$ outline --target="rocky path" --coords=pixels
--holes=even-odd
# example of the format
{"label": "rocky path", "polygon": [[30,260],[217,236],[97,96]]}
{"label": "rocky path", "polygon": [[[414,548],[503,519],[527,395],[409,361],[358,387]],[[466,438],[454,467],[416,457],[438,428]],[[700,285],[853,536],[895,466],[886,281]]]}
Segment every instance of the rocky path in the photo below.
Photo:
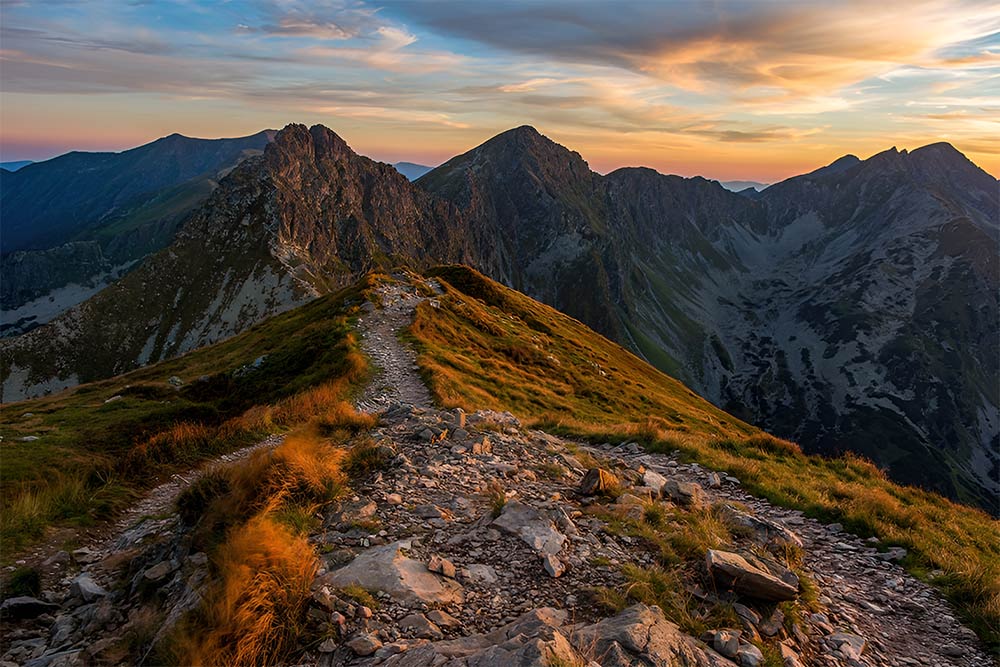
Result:
{"label": "rocky path", "polygon": [[[905,553],[891,551],[880,553],[868,542],[844,532],[838,524],[825,525],[806,517],[800,511],[777,507],[744,491],[735,478],[719,476],[695,464],[684,465],[669,457],[639,453],[636,448],[618,447],[609,451],[631,465],[641,464],[664,475],[710,486],[718,483],[718,488],[711,491],[716,498],[743,503],[754,515],[791,528],[803,543],[804,564],[821,588],[820,601],[827,611],[815,619],[817,627],[840,629],[864,639],[863,661],[871,665],[950,665],[971,667],[992,664],[974,633],[957,621],[950,606],[936,590],[914,578],[896,563]],[[815,665],[837,665],[836,641],[820,638]]]}
{"label": "rocky path", "polygon": [[[958,623],[944,600],[866,542],[746,493],[738,481],[668,455],[646,454],[636,443],[592,446],[526,428],[512,414],[435,409],[417,370],[414,354],[397,337],[425,296],[404,282],[380,287],[381,307],[373,307],[359,320],[362,347],[378,367],[378,374],[358,401],[358,407],[381,414],[369,436],[385,457],[381,469],[351,481],[352,496],[321,509],[322,523],[308,536],[321,558],[297,664],[321,666],[453,667],[682,665],[702,667],[818,666],[823,667],[976,667],[993,664],[973,634]],[[206,554],[190,553],[168,502],[188,480],[179,478],[123,520],[115,540],[66,562],[67,576],[35,609],[21,609],[29,618],[6,633],[0,666],[61,667],[107,663],[114,648],[136,633],[138,610],[160,604],[158,633],[195,605],[209,576]],[[664,610],[631,600],[602,598],[600,591],[625,590],[625,566],[658,571],[659,556],[637,526],[683,537],[685,526],[721,519],[734,526],[731,541],[686,561],[662,595]],[[799,578],[780,562],[781,544],[801,544],[805,572],[820,586],[816,608],[799,601]],[[728,580],[720,563],[736,564],[740,577]],[[712,609],[736,612],[728,621],[713,621]],[[667,619],[686,615],[702,620],[679,626]],[[781,654],[765,657],[757,644]]]}
{"label": "rocky path", "polygon": [[[357,407],[363,411],[380,412],[393,403],[404,403],[417,406],[431,406],[431,397],[417,370],[415,354],[399,341],[400,331],[412,322],[416,306],[427,298],[422,296],[409,284],[400,282],[383,284],[378,292],[382,306],[372,308],[358,320],[362,348],[376,366],[376,374],[357,402]],[[437,285],[429,281],[428,286],[432,289]]]}

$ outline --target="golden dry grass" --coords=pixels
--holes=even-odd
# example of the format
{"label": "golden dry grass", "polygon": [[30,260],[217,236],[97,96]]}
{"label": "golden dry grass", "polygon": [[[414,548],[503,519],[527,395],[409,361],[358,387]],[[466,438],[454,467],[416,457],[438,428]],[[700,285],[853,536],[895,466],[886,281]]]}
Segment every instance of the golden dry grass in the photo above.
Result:
{"label": "golden dry grass", "polygon": [[[338,403],[287,435],[282,444],[273,450],[260,450],[239,463],[213,471],[206,483],[212,490],[191,486],[178,501],[187,520],[200,522],[195,544],[208,548],[216,581],[200,607],[172,632],[169,649],[178,664],[215,666],[232,665],[275,665],[288,659],[303,633],[311,585],[319,562],[307,535],[289,525],[301,524],[324,504],[346,492],[346,476],[342,468],[346,453],[346,440],[326,437],[329,430],[341,434],[373,424],[372,419]],[[305,402],[311,411],[321,405]],[[214,540],[222,540],[212,549]],[[184,511],[184,506],[198,511]]]}
{"label": "golden dry grass", "polygon": [[178,664],[226,667],[233,665],[275,665],[294,648],[310,595],[310,587],[318,565],[311,546],[305,537],[297,536],[265,513],[232,530],[214,558],[214,564],[219,573],[219,581],[195,617],[188,619],[174,639],[173,649],[179,659]]}
{"label": "golden dry grass", "polygon": [[443,406],[510,411],[539,428],[599,442],[637,440],[653,451],[681,451],[687,458],[738,477],[748,490],[779,505],[798,508],[823,521],[837,521],[861,536],[877,535],[883,544],[904,546],[911,553],[904,566],[941,587],[973,629],[993,646],[1000,645],[1000,523],[982,512],[920,489],[892,483],[879,468],[854,454],[833,458],[805,455],[795,443],[770,436],[713,407],[681,384],[567,316],[505,288],[465,267],[443,267],[432,272],[447,288],[437,308],[421,306],[409,334],[419,353],[418,363],[435,399]]}

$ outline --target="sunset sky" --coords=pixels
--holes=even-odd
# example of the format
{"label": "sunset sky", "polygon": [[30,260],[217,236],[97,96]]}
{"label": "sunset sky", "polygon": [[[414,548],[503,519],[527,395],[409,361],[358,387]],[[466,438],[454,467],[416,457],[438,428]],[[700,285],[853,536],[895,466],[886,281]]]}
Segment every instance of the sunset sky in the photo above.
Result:
{"label": "sunset sky", "polygon": [[341,134],[357,151],[380,160],[437,164],[510,127],[528,124],[578,152],[598,171],[643,164],[666,173],[773,181],[821,166],[848,152],[864,157],[893,146],[910,149],[937,141],[949,141],[990,173],[1000,176],[1000,2],[883,0],[878,2],[624,2],[472,0],[404,1],[36,2],[3,0],[0,21],[0,160],[43,159],[71,150],[121,150],[175,132],[198,137],[238,136],[295,122],[325,124]]}

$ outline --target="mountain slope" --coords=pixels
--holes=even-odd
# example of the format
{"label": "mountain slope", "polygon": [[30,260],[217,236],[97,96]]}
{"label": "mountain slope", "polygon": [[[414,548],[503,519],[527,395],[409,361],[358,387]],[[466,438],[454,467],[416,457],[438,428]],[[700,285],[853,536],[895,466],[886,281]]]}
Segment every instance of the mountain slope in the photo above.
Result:
{"label": "mountain slope", "polygon": [[349,282],[374,267],[438,257],[462,260],[464,245],[445,229],[454,223],[450,207],[415,189],[393,167],[358,156],[336,135],[326,128],[291,125],[279,133],[261,156],[245,160],[225,178],[203,207],[192,214],[172,245],[152,257],[121,280],[45,326],[3,343],[4,400],[9,401],[119,373],[226,338],[263,319]]}
{"label": "mountain slope", "polygon": [[30,160],[23,160],[21,161],[0,162],[0,168],[10,172],[14,172],[20,169],[34,163]]}
{"label": "mountain slope", "polygon": [[[42,437],[29,444],[14,442],[19,455],[59,439],[84,456],[95,448],[88,416],[125,445],[125,453],[98,471],[129,472],[128,482],[148,485],[150,474],[246,443],[213,465],[174,476],[75,553],[101,563],[84,569],[44,561],[64,544],[68,532],[31,551],[26,563],[39,566],[43,601],[62,602],[61,616],[81,621],[69,644],[59,627],[7,613],[3,628],[39,627],[38,637],[4,646],[6,661],[32,653],[44,660],[84,649],[88,658],[117,664],[316,664],[333,650],[344,664],[362,664],[384,639],[396,667],[443,663],[456,657],[471,664],[583,664],[604,654],[643,664],[734,664],[709,647],[735,654],[735,630],[752,640],[738,645],[748,664],[767,652],[771,663],[790,650],[810,664],[826,655],[836,663],[849,647],[867,640],[866,663],[905,664],[909,659],[969,666],[988,660],[970,632],[955,622],[955,610],[895,564],[900,548],[879,554],[887,545],[906,544],[906,566],[948,572],[935,582],[952,594],[959,614],[991,641],[996,620],[996,527],[983,513],[889,483],[878,470],[852,456],[835,460],[804,456],[796,447],[742,424],[581,323],[458,265],[430,271],[437,278],[368,276],[355,290],[276,316],[231,341],[125,376],[22,405],[35,413],[5,420],[4,434],[32,432]],[[72,518],[100,518],[98,498],[123,478],[92,475]],[[406,342],[416,343],[423,375],[445,402],[471,408],[486,404],[517,413],[467,412],[431,405]],[[378,363],[357,405],[382,406],[380,414],[359,414],[342,401],[364,376],[358,347]],[[101,585],[119,613],[94,626],[84,624],[94,609],[78,595]],[[191,420],[156,433],[155,425],[130,420],[145,409]],[[655,604],[656,629],[619,610],[631,603]],[[615,640],[595,644],[583,624],[617,614],[599,624]],[[719,559],[754,578],[736,583],[718,571]],[[530,605],[553,605],[513,626],[506,623]],[[63,477],[42,475],[35,488],[58,488]],[[604,489],[587,489],[591,478],[614,482]],[[37,497],[6,483],[2,492]],[[875,606],[865,593],[886,587]],[[153,425],[151,437],[127,437]],[[25,598],[4,607],[25,611]]]}
{"label": "mountain slope", "polygon": [[949,146],[935,145],[908,154],[888,151],[861,162],[856,159],[772,186],[760,196],[769,213],[769,233],[749,240],[739,250],[752,280],[732,281],[728,289],[705,288],[702,299],[719,304],[713,319],[734,369],[702,369],[707,381],[719,380],[707,393],[727,409],[822,451],[857,451],[890,468],[901,479],[989,506],[998,493],[998,360],[998,200],[996,182]]}
{"label": "mountain slope", "polygon": [[204,202],[223,176],[245,158],[259,153],[275,134],[269,130],[248,137],[212,140],[194,139],[175,134],[121,153],[69,153],[2,176],[0,183],[0,213],[3,260],[0,302],[4,312],[6,334],[18,333],[43,323],[93,294],[129,270],[139,259],[168,245],[186,214]]}
{"label": "mountain slope", "polygon": [[123,210],[140,205],[157,192],[203,175],[215,175],[221,169],[232,166],[246,151],[262,150],[275,133],[268,130],[247,137],[214,140],[194,139],[174,134],[122,153],[99,153],[73,152],[26,167],[4,177],[0,212],[4,220],[4,252],[53,247],[76,237],[90,225],[122,214]]}
{"label": "mountain slope", "polygon": [[948,145],[933,145],[910,153],[889,151],[863,161],[851,155],[806,175],[773,185],[753,198],[727,191],[714,181],[666,176],[641,167],[596,175],[581,157],[526,126],[509,130],[410,183],[393,168],[356,155],[330,130],[290,125],[265,152],[241,165],[191,221],[173,248],[148,262],[148,268],[44,329],[7,346],[4,396],[11,398],[114,373],[210,342],[337,285],[374,266],[462,261],[611,337],[746,421],[799,440],[809,452],[860,451],[900,479],[992,508],[997,507],[997,339],[997,182]]}
{"label": "mountain slope", "polygon": [[429,271],[446,289],[433,303],[419,306],[408,336],[419,353],[418,364],[436,400],[444,406],[509,411],[536,428],[599,442],[622,443],[638,442],[651,452],[678,452],[685,459],[735,476],[746,491],[782,506],[797,508],[825,522],[838,521],[854,534],[879,537],[884,544],[904,546],[909,552],[905,565],[919,572],[938,567],[949,573],[936,580],[987,640],[995,642],[1000,598],[998,523],[981,511],[958,505],[925,490],[898,485],[872,464],[850,454],[832,458],[804,454],[795,445],[766,435],[707,403],[684,386],[569,317],[494,282],[467,267],[448,266]]}
{"label": "mountain slope", "polygon": [[408,162],[396,162],[393,166],[410,181],[415,180],[432,170],[434,167]]}
{"label": "mountain slope", "polygon": [[935,488],[948,495],[995,508],[998,491],[998,397],[994,379],[998,374],[997,183],[950,146],[938,144],[906,154],[889,151],[864,161],[850,155],[812,173],[771,186],[752,199],[726,191],[714,182],[661,175],[647,169],[622,169],[602,177],[589,171],[579,156],[525,127],[501,135],[424,176],[417,184],[454,202],[478,229],[495,229],[501,254],[478,266],[486,273],[572,315],[621,342],[744,419],[800,441],[811,451],[860,451],[901,479]]}

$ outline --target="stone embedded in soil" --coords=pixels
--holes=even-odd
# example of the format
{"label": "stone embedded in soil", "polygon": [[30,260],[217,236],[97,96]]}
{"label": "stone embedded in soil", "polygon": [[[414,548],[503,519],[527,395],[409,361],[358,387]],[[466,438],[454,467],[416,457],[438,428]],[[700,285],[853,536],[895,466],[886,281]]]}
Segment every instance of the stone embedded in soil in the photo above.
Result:
{"label": "stone embedded in soil", "polygon": [[664,496],[685,507],[697,509],[705,506],[706,502],[705,494],[700,485],[694,482],[690,482],[675,480],[669,480],[662,488],[662,492]]}
{"label": "stone embedded in soil", "polygon": [[433,603],[448,605],[462,602],[464,598],[462,588],[456,581],[430,572],[424,564],[405,556],[402,551],[410,546],[408,542],[403,541],[377,547],[373,547],[360,554],[350,563],[339,569],[324,575],[324,584],[339,588],[351,585],[358,585],[368,590],[384,592],[401,601]]}
{"label": "stone embedded in soil", "polygon": [[527,544],[537,551],[544,554],[556,554],[562,549],[567,537],[558,531],[551,519],[544,516],[535,508],[518,501],[510,501],[505,504],[500,516],[494,520],[493,524],[506,531],[519,537]]}
{"label": "stone embedded in soil", "polygon": [[5,619],[23,619],[34,618],[43,614],[50,613],[54,613],[59,610],[59,605],[28,596],[19,596],[5,599],[0,606],[0,618]]}
{"label": "stone embedded in soil", "polygon": [[547,553],[543,558],[543,564],[546,572],[553,578],[557,578],[563,575],[566,570],[566,565],[553,555]]}
{"label": "stone embedded in soil", "polygon": [[708,550],[706,557],[708,571],[719,583],[732,588],[737,592],[752,598],[774,602],[796,599],[797,589],[779,578],[752,565],[743,557],[734,553],[717,550]]}

